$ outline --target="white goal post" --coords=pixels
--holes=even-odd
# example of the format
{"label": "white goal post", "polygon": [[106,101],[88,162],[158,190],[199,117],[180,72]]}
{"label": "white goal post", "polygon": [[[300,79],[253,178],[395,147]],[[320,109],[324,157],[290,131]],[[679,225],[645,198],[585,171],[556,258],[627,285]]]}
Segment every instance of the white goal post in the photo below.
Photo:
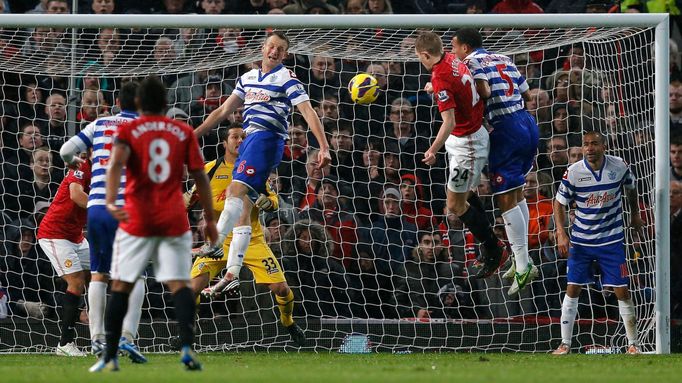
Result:
{"label": "white goal post", "polygon": [[[496,30],[516,29],[528,31],[539,30],[543,32],[528,35],[525,39],[493,34],[499,40],[491,49],[509,55],[566,46],[574,36],[577,41],[600,41],[619,34],[618,28],[648,29],[652,31],[654,76],[653,85],[653,108],[655,147],[655,159],[646,159],[655,165],[655,179],[653,191],[648,191],[653,208],[654,235],[651,241],[655,256],[655,280],[651,280],[655,293],[652,329],[655,333],[654,347],[650,350],[660,354],[670,353],[670,282],[669,119],[668,91],[669,79],[669,16],[665,14],[568,14],[516,15],[379,15],[375,16],[325,15],[321,16],[303,15],[262,16],[258,15],[55,15],[1,14],[0,29],[37,27],[60,28],[69,29],[134,28],[220,28],[225,26],[249,30],[271,28],[296,30],[289,52],[308,56],[321,49],[331,57],[341,58],[342,51],[350,47],[339,40],[349,36],[338,34],[334,30],[358,31],[358,40],[367,39],[367,32],[375,29],[404,30],[430,29],[448,31],[463,27],[489,28]],[[191,60],[162,68],[150,66],[131,60],[115,71],[100,67],[101,73],[114,77],[145,74],[187,73],[193,70],[221,66],[207,61],[216,59],[210,57]],[[364,47],[354,53],[358,60],[382,60],[415,61],[410,52],[391,55],[391,51],[400,51],[398,44],[403,35],[396,32],[396,39],[387,38],[387,46]],[[71,50],[59,67],[63,75],[73,79],[83,74],[83,68],[77,66],[79,52]],[[232,58],[237,62],[244,63],[258,60],[258,39],[244,43],[246,48],[235,54],[248,53],[244,58]],[[39,66],[39,60],[22,63],[12,59],[19,73],[50,74]],[[236,53],[229,53],[217,57],[226,60]],[[552,28],[561,31],[554,34]],[[377,54],[385,56],[370,57]]]}

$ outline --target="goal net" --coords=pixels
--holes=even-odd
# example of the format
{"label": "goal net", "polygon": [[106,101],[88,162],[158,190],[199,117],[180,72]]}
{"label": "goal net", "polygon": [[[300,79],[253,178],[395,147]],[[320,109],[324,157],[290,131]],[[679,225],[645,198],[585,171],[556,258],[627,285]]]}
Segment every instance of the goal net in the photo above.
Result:
{"label": "goal net", "polygon": [[[593,27],[482,27],[486,49],[511,56],[531,87],[532,100],[527,106],[540,126],[541,143],[537,163],[524,190],[531,213],[529,244],[532,261],[541,269],[541,276],[515,298],[506,295],[511,283],[497,274],[484,280],[473,279],[472,265],[480,248],[462,222],[445,211],[446,158],[442,152],[435,167],[426,167],[421,161],[441,122],[431,96],[422,91],[430,75],[414,58],[414,40],[421,28],[298,28],[285,30],[292,44],[285,64],[304,84],[332,145],[333,165],[320,171],[314,169],[314,141],[300,115],[294,114],[284,160],[271,180],[280,197],[279,211],[261,215],[262,227],[295,295],[295,320],[303,326],[309,339],[306,349],[337,350],[348,334],[366,334],[375,350],[431,350],[548,351],[560,343],[559,320],[566,283],[566,259],[559,256],[554,242],[551,202],[566,166],[581,159],[581,132],[596,129],[608,137],[608,154],[625,157],[637,177],[641,209],[647,232],[640,238],[627,231],[627,263],[642,349],[650,352],[656,348],[655,294],[656,256],[653,213],[656,205],[654,126],[656,93],[654,74],[654,27],[600,27],[597,21]],[[2,71],[2,242],[0,260],[0,352],[42,352],[56,346],[64,287],[35,241],[36,228],[65,172],[57,150],[66,139],[97,117],[118,112],[114,100],[123,82],[155,74],[168,86],[169,113],[196,126],[229,95],[239,76],[257,65],[270,19],[263,18],[260,29],[173,25],[142,28],[133,26],[105,27],[62,28],[38,25],[0,30],[0,67]],[[202,300],[198,310],[197,348],[202,350],[269,349],[294,350],[267,287],[255,284],[247,267],[242,268],[241,298]],[[615,296],[602,285],[595,265],[595,284],[582,291],[574,347],[626,345]],[[170,293],[149,274],[138,342],[144,351],[166,351],[175,327]],[[350,78],[361,71],[375,75],[383,92],[372,105],[353,105],[346,87]],[[500,214],[494,205],[486,176],[478,189],[497,234],[504,239]],[[200,140],[206,160],[216,159],[224,153],[216,131]],[[90,347],[85,313],[79,323],[77,344]],[[189,211],[196,247],[203,242],[196,211]],[[454,29],[436,28],[449,51]],[[239,111],[221,126],[243,119]],[[85,20],[74,17],[74,26]]]}

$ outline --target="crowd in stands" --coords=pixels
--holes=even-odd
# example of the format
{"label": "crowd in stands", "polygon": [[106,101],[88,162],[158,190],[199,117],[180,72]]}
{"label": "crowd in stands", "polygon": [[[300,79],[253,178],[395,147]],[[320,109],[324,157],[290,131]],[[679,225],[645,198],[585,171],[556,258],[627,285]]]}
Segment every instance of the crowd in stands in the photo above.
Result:
{"label": "crowd in stands", "polygon": [[[509,283],[496,276],[481,281],[470,278],[479,247],[459,218],[445,210],[446,159],[442,153],[434,167],[425,166],[421,160],[441,122],[429,94],[421,91],[430,76],[414,62],[361,61],[316,55],[291,55],[286,63],[306,86],[332,147],[332,165],[317,169],[315,141],[302,118],[294,114],[282,163],[270,180],[280,199],[278,211],[261,216],[269,245],[280,259],[298,302],[296,315],[369,318],[477,318],[560,315],[561,290],[565,289],[566,261],[557,255],[553,234],[552,199],[566,167],[582,159],[581,131],[595,129],[606,133],[611,154],[622,156],[634,167],[648,229],[653,232],[652,207],[654,139],[652,110],[640,111],[641,105],[653,106],[653,94],[642,94],[642,84],[622,81],[612,66],[608,72],[583,43],[514,55],[513,60],[529,81],[531,100],[525,105],[538,122],[542,138],[536,168],[528,175],[524,193],[530,209],[529,246],[533,262],[541,268],[541,277],[515,300],[505,296]],[[36,245],[35,232],[65,172],[58,150],[69,136],[68,105],[77,107],[75,131],[101,116],[116,113],[115,93],[128,78],[105,78],[79,73],[75,91],[69,91],[68,77],[3,73],[1,116],[1,172],[0,295],[8,295],[10,315],[35,318],[55,316],[62,291],[47,258]],[[306,14],[656,12],[661,9],[679,15],[679,8],[669,1],[542,0],[432,0],[396,1],[386,0],[80,0],[78,13],[116,14]],[[123,57],[132,61],[136,55],[163,65],[207,47],[236,53],[244,35],[240,29],[170,29],[147,34],[108,28],[92,31],[86,51],[95,66],[116,66]],[[673,315],[682,318],[682,188],[682,78],[677,20],[673,20],[670,48],[671,184],[671,262]],[[179,74],[160,74],[168,87],[169,116],[196,126],[231,93],[236,79],[253,65],[244,65]],[[61,44],[64,32],[46,27],[26,31],[26,40],[0,43],[3,58],[44,57],[69,54],[69,45]],[[378,100],[370,106],[353,105],[344,87],[356,72],[369,72],[377,78],[382,91]],[[652,246],[628,246],[634,292],[652,288]],[[0,11],[7,13],[71,13],[71,1],[55,0],[27,1],[0,0]],[[596,289],[582,299],[606,303],[603,313],[581,304],[581,318],[617,316],[615,298]],[[483,177],[478,191],[500,238],[506,237],[498,211],[494,209],[490,187],[494,177]],[[146,316],[165,316],[168,296],[150,277]],[[202,304],[202,317],[250,309],[230,300]],[[619,69],[628,78],[646,78],[652,86],[650,58]],[[222,156],[217,131],[201,140],[206,161]],[[630,57],[650,57],[649,47],[625,41]],[[190,210],[196,247],[201,244],[200,216]],[[651,295],[636,294],[637,303],[650,303]],[[226,123],[243,121],[239,110]],[[250,280],[246,267],[241,279]]]}

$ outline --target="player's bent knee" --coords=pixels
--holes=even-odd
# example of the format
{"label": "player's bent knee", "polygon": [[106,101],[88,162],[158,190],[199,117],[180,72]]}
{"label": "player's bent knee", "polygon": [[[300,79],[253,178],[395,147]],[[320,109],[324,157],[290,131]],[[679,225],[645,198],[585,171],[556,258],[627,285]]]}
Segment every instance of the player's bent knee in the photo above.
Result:
{"label": "player's bent knee", "polygon": [[110,279],[108,274],[94,272],[93,274],[92,272],[91,280],[97,282],[99,282],[108,283]]}
{"label": "player's bent knee", "polygon": [[113,292],[117,292],[130,293],[132,290],[135,284],[119,280],[113,280],[111,286],[111,291]]}
{"label": "player's bent knee", "polygon": [[273,283],[269,284],[269,288],[275,295],[284,297],[288,295],[290,290],[288,284],[285,282],[280,282],[276,283]]}
{"label": "player's bent knee", "polygon": [[467,197],[467,193],[449,193],[446,203],[448,211],[458,216],[465,214],[468,208],[466,201]]}

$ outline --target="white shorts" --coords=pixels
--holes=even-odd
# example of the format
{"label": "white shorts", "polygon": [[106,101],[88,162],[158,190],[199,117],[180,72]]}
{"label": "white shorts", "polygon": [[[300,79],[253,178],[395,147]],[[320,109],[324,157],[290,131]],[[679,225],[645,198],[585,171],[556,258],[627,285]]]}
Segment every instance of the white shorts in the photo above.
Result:
{"label": "white shorts", "polygon": [[165,282],[174,280],[189,281],[192,262],[191,255],[192,236],[190,231],[176,237],[140,237],[132,235],[119,228],[115,236],[111,271],[112,279],[133,283],[140,277],[150,261],[153,265],[156,281]]}
{"label": "white shorts", "polygon": [[90,270],[89,242],[85,239],[80,243],[76,243],[63,239],[39,239],[38,243],[49,259],[58,276],[66,275],[85,270]]}
{"label": "white shorts", "polygon": [[477,188],[480,182],[481,172],[487,163],[489,151],[489,136],[487,131],[483,126],[479,130],[467,136],[458,137],[451,134],[446,141],[445,146],[449,162],[449,172],[447,186],[450,191],[457,193],[463,193]]}

